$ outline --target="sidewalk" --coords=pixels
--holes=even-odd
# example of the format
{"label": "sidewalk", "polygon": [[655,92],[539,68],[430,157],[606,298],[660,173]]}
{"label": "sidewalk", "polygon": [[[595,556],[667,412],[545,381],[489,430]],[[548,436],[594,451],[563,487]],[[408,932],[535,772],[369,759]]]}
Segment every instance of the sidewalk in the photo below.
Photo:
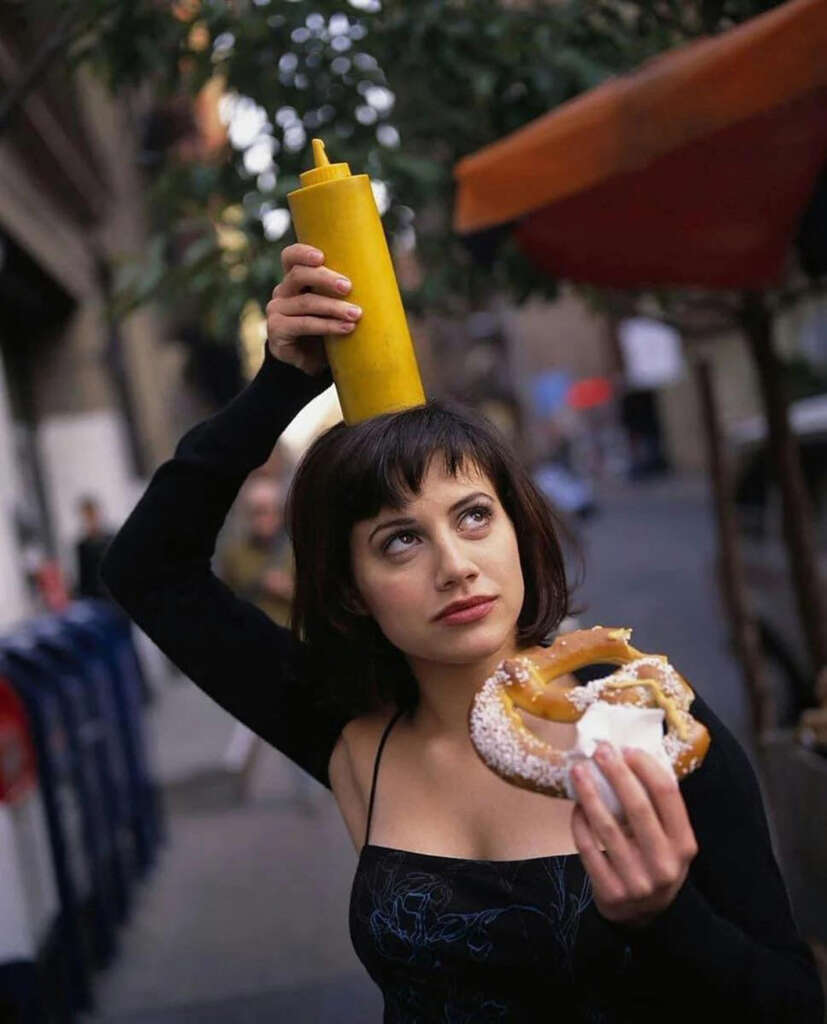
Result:
{"label": "sidewalk", "polygon": [[152,680],[159,696],[149,714],[154,762],[165,792],[170,838],[137,898],[134,915],[123,932],[121,952],[114,965],[97,979],[98,1013],[90,1019],[97,1024],[242,1024],[248,1021],[364,1022],[381,1019],[381,998],[351,949],[347,923],[349,888],[357,857],[330,795],[312,780],[297,785],[298,771],[268,746],[261,754],[250,799],[240,805],[234,781],[219,766],[233,727],[233,719],[181,676]]}

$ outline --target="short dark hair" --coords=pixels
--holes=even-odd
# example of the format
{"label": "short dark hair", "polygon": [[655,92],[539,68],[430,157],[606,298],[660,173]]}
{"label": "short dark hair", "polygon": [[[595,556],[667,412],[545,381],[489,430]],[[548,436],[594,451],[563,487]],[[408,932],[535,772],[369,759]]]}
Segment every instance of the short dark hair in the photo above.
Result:
{"label": "short dark hair", "polygon": [[569,597],[556,517],[507,441],[485,417],[449,399],[433,399],[417,407],[381,415],[355,425],[336,424],[314,441],[299,463],[286,500],[286,523],[294,545],[296,577],[291,623],[294,634],[306,643],[311,671],[325,706],[346,718],[387,706],[411,709],[418,698],[416,682],[403,653],[386,639],[374,620],[359,612],[351,565],[350,540],[354,523],[376,516],[383,507],[400,509],[419,491],[431,461],[439,453],[450,476],[474,468],[491,479],[499,499],[515,528],[526,593],[517,624],[517,643],[533,647],[555,630],[568,611]]}

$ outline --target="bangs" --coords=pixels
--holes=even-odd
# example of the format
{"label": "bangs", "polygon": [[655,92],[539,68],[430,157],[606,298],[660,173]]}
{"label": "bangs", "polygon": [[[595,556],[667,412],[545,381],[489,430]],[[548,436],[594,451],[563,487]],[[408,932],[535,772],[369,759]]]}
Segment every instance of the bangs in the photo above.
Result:
{"label": "bangs", "polygon": [[[426,405],[376,418],[364,425],[348,439],[341,438],[335,484],[344,518],[351,524],[374,517],[384,508],[400,510],[421,492],[422,482],[434,460],[440,460],[445,474],[454,477],[476,473],[487,476],[498,490],[505,476],[503,461],[497,457],[497,446],[477,431],[469,431],[468,425],[444,407]],[[345,432],[354,428],[342,427]]]}

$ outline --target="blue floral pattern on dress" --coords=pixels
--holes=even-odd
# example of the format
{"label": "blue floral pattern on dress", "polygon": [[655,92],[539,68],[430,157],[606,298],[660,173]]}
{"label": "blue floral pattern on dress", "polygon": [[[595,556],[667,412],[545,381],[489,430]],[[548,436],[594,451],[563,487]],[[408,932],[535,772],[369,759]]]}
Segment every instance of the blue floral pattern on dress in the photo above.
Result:
{"label": "blue floral pattern on dress", "polygon": [[535,908],[515,905],[485,909],[471,913],[450,912],[454,889],[438,876],[423,872],[407,872],[401,875],[396,870],[386,876],[372,891],[374,909],[370,916],[370,930],[378,951],[388,959],[401,960],[422,967],[440,967],[440,950],[460,942],[464,943],[468,955],[474,960],[485,960],[491,953],[492,943],[488,928],[501,915],[513,910],[536,912]]}
{"label": "blue floral pattern on dress", "polygon": [[515,1006],[506,989],[521,987],[514,973],[529,970],[535,985],[563,986],[577,1004],[577,1020],[597,1024],[608,1024],[616,1018],[607,1014],[598,993],[582,993],[575,984],[575,950],[582,914],[594,899],[588,874],[577,865],[567,872],[567,856],[509,862],[481,862],[421,855],[379,847],[366,847],[360,860],[351,903],[351,930],[357,952],[385,994],[386,1022],[461,1024],[514,1021]]}

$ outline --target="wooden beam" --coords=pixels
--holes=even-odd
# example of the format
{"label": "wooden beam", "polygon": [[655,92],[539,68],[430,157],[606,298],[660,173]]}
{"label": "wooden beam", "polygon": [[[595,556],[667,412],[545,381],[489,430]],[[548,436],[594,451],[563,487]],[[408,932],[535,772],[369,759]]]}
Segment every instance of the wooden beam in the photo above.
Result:
{"label": "wooden beam", "polygon": [[708,360],[701,355],[692,360],[697,392],[701,409],[705,443],[717,529],[718,547],[718,579],[751,708],[753,725],[756,735],[760,736],[776,724],[776,709],[773,695],[767,682],[758,630],[748,604],[734,507],[732,478],[726,454],[711,369]]}
{"label": "wooden beam", "polygon": [[808,648],[813,680],[827,665],[827,609],[819,573],[812,505],[805,485],[798,446],[789,424],[788,403],[783,386],[782,365],[773,347],[771,314],[765,296],[759,292],[746,292],[743,297],[741,324],[755,364],[767,423],[769,452],[781,492],[783,529],[789,566],[801,624]]}

